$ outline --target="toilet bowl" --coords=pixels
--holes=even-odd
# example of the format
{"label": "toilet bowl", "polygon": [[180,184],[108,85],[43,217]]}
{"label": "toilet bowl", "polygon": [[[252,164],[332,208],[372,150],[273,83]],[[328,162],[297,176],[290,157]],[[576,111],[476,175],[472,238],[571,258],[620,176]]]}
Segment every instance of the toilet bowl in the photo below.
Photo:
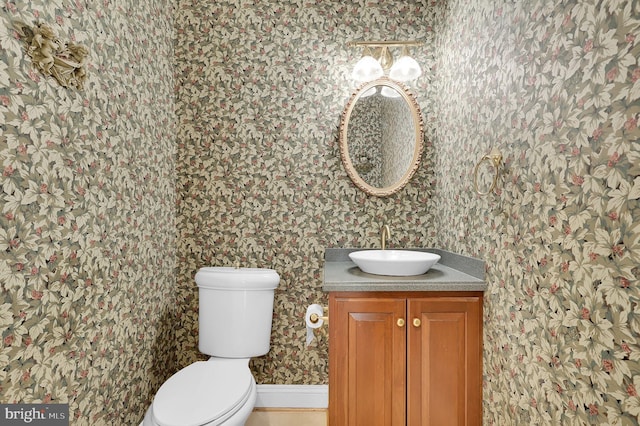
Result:
{"label": "toilet bowl", "polygon": [[274,270],[255,268],[201,268],[195,276],[199,289],[199,347],[201,352],[211,356],[208,361],[198,361],[182,369],[169,378],[159,389],[140,426],[243,426],[253,410],[256,398],[256,384],[248,365],[251,357],[263,355],[268,352],[272,318],[274,290],[279,282],[279,276]]}
{"label": "toilet bowl", "polygon": [[214,358],[207,361],[200,361],[190,365],[172,376],[161,386],[145,416],[142,426],[201,426],[208,425],[243,426],[253,409],[256,397],[256,383],[248,367],[248,360],[240,359],[229,360]]}

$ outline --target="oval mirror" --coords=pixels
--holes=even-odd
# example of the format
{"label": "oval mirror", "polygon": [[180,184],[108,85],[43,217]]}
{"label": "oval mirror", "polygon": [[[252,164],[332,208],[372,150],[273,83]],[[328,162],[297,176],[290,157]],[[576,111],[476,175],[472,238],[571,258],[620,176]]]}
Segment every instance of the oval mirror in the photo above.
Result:
{"label": "oval mirror", "polygon": [[391,195],[403,188],[413,176],[419,165],[423,147],[423,123],[420,108],[413,94],[398,82],[385,77],[364,84],[352,95],[343,112],[340,129],[340,150],[343,163],[348,174],[356,186],[370,195],[382,197]]}

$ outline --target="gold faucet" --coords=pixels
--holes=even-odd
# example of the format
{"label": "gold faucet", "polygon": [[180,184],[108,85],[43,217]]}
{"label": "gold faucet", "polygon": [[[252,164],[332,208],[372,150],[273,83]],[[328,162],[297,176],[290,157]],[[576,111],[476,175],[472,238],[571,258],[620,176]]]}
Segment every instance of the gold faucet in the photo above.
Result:
{"label": "gold faucet", "polygon": [[389,225],[383,224],[380,230],[381,249],[385,251],[386,245],[386,241],[391,238]]}

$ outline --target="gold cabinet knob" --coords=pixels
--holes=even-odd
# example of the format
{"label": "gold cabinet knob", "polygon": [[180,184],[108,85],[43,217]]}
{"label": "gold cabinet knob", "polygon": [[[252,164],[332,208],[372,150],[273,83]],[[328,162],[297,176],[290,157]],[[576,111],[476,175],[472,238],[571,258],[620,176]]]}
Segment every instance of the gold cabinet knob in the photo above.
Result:
{"label": "gold cabinet knob", "polygon": [[397,326],[399,327],[403,327],[405,323],[405,320],[403,318],[399,318],[397,321]]}
{"label": "gold cabinet knob", "polygon": [[421,320],[418,318],[414,318],[413,321],[413,326],[416,327],[420,327],[421,325]]}

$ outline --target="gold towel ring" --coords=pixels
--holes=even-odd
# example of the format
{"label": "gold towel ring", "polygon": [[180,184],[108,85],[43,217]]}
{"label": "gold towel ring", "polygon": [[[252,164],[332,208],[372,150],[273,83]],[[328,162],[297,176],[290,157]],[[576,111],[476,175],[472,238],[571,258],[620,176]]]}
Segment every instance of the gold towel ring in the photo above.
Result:
{"label": "gold towel ring", "polygon": [[[492,192],[495,188],[497,181],[502,160],[502,154],[497,148],[493,148],[489,154],[483,156],[480,161],[476,165],[474,171],[474,187],[477,194],[482,196],[487,195]],[[494,169],[495,172],[489,189],[485,192],[480,191],[478,187],[478,172],[479,166],[485,161],[489,161]]]}

